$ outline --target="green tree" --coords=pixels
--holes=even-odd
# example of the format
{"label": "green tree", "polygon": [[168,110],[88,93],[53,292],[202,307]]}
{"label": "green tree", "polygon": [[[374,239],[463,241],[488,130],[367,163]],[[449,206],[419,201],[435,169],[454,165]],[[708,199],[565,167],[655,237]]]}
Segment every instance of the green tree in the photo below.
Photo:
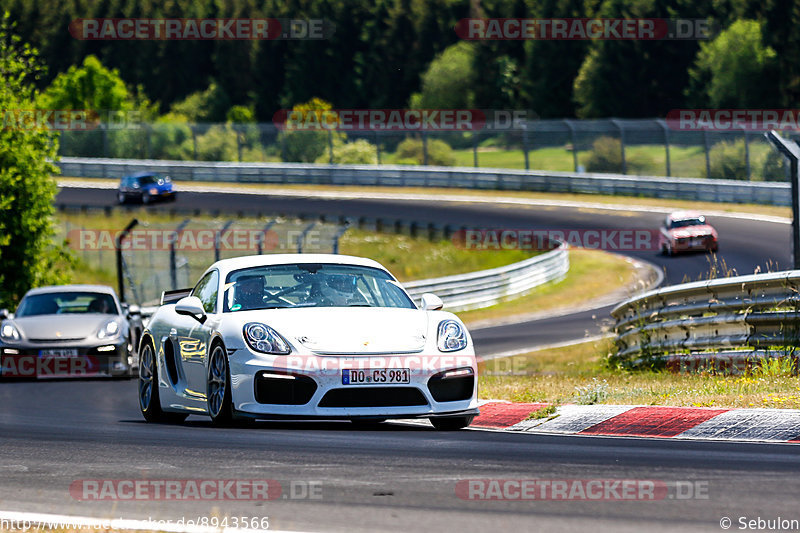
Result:
{"label": "green tree", "polygon": [[776,75],[777,58],[775,50],[763,44],[761,25],[755,20],[738,20],[711,41],[701,43],[694,66],[690,71],[692,82],[689,91],[697,93],[698,105],[720,108],[733,108],[764,107],[773,104],[779,105],[775,88],[777,80]]}
{"label": "green tree", "polygon": [[[67,274],[61,267],[67,255],[63,248],[54,247],[53,202],[57,189],[52,177],[59,169],[50,161],[56,158],[57,137],[52,130],[27,127],[5,127],[0,130],[0,307],[12,307],[28,289],[40,285],[64,281]],[[3,82],[0,86],[0,107],[7,115],[15,110],[32,110],[38,96],[33,82],[42,74],[36,51],[12,33],[13,27],[7,14],[0,21],[0,70]]]}
{"label": "green tree", "polygon": [[[688,70],[698,50],[697,40],[656,40],[592,40],[574,83],[574,95],[577,105],[576,113],[581,117],[646,117],[663,116],[672,109],[685,107],[684,91],[688,82]],[[683,19],[705,19],[713,13],[712,0],[664,0],[657,2],[650,0],[604,0],[593,16],[599,18],[620,18],[635,19],[654,18],[673,19],[679,15]]]}
{"label": "green tree", "polygon": [[421,91],[412,95],[410,102],[410,107],[418,109],[468,109],[474,104],[474,84],[475,74],[474,69],[475,49],[472,43],[462,42],[451,46],[446,49],[432,61],[421,79]]}
{"label": "green tree", "polygon": [[72,109],[93,110],[99,112],[132,110],[134,106],[133,99],[119,73],[116,69],[107,69],[95,55],[90,55],[83,59],[82,66],[72,66],[64,73],[59,74],[42,94],[42,107],[49,109]]}

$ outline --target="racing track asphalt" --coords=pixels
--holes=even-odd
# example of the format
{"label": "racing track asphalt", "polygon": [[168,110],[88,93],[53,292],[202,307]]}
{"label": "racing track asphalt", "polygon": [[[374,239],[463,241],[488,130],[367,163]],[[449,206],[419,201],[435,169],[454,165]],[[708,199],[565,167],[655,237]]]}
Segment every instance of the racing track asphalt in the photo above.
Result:
{"label": "racing track asphalt", "polygon": [[[212,428],[204,417],[192,417],[182,426],[145,425],[136,406],[136,382],[116,381],[0,382],[0,510],[179,521],[214,514],[270,518],[270,528],[354,531],[676,531],[719,531],[720,518],[730,517],[736,529],[739,517],[800,519],[800,446],[789,445],[518,434],[483,431],[437,432],[426,426],[387,424],[373,430],[356,430],[348,423],[317,423],[261,422],[250,428]],[[227,205],[238,210],[292,214],[328,213],[371,216],[395,216],[450,223],[523,228],[586,228],[653,227],[661,217],[660,213],[628,214],[591,210],[493,207],[486,205],[433,202],[341,201],[231,195],[222,201],[215,195],[183,193],[177,207],[219,209]],[[283,484],[321,482],[321,500],[278,499],[270,502],[78,501],[70,495],[69,486],[80,479],[275,479]],[[583,501],[469,501],[456,496],[456,482],[474,478],[531,479],[642,479],[668,483],[672,498],[646,502]],[[723,218],[712,220],[720,231],[721,256],[744,274],[771,258],[784,266],[788,261],[789,226]],[[479,350],[493,350],[573,338],[595,327],[588,315],[603,312],[599,310],[569,317],[475,331]],[[700,276],[707,266],[704,255],[667,258],[648,252],[631,254],[667,267],[667,283]],[[110,191],[64,189],[58,198],[61,202],[108,205],[114,200]],[[676,483],[707,489],[707,499],[678,499]]]}
{"label": "racing track asphalt", "polygon": [[[104,381],[57,381],[32,383],[0,383],[0,510],[30,511],[111,518],[178,520],[215,515],[269,517],[270,528],[321,531],[632,531],[719,531],[720,518],[731,517],[737,530],[738,517],[800,519],[800,446],[790,445],[517,434],[485,431],[438,432],[427,426],[388,424],[374,430],[356,430],[348,423],[257,423],[255,428],[212,428],[205,418],[191,418],[182,426],[144,424],[136,406],[136,382]],[[310,481],[321,487],[320,499],[278,499],[266,502],[230,501],[79,501],[70,494],[69,487],[80,480],[271,479],[281,483],[284,495]],[[669,495],[658,501],[477,501],[460,498],[455,491],[458,481],[477,479],[647,479],[670,487]],[[680,499],[691,492],[704,498]]]}

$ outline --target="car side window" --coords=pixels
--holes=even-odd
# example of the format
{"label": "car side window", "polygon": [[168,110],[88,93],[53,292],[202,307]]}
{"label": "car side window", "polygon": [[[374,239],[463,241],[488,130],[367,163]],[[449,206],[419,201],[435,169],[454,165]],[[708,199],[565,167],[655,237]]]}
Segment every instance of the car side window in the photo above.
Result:
{"label": "car side window", "polygon": [[218,294],[218,284],[219,276],[217,270],[210,272],[200,280],[193,290],[191,295],[198,297],[202,302],[204,309],[207,313],[215,313]]}

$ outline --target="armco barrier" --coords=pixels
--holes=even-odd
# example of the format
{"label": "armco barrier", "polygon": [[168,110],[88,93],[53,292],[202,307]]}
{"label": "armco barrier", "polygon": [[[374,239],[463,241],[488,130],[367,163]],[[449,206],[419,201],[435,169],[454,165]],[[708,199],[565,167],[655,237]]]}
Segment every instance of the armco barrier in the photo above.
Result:
{"label": "armco barrier", "polygon": [[120,159],[76,158],[64,157],[57,163],[63,176],[94,178],[119,178],[130,173],[145,170],[162,172],[178,180],[278,184],[309,184],[462,188],[639,196],[719,202],[791,205],[790,187],[789,183],[735,181],[731,180],[637,176],[614,174],[592,174],[563,172],[455,167],[409,166],[324,165],[292,163],[262,163],[198,162]]}
{"label": "armco barrier", "polygon": [[674,365],[694,365],[696,361],[711,361],[723,367],[736,367],[756,358],[790,355],[796,359],[795,347],[800,345],[800,270],[743,276],[688,283],[650,291],[619,304],[611,313],[616,320],[616,342],[619,358],[632,361],[647,357],[663,358]]}
{"label": "armco barrier", "polygon": [[434,293],[444,301],[446,310],[459,311],[490,306],[507,298],[522,294],[537,286],[547,282],[561,279],[567,274],[569,267],[568,251],[562,243],[558,248],[543,254],[506,266],[459,275],[407,282],[403,284],[415,301],[419,301],[423,293]]}

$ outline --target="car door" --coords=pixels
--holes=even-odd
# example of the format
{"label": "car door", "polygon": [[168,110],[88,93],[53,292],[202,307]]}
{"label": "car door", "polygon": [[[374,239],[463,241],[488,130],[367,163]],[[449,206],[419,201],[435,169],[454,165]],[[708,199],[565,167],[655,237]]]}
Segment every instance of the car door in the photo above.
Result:
{"label": "car door", "polygon": [[205,363],[208,355],[213,329],[217,322],[216,318],[219,283],[219,274],[217,270],[210,271],[200,280],[192,291],[192,295],[200,298],[207,316],[204,322],[192,319],[193,323],[180,342],[181,360],[188,380],[187,394],[205,396],[206,392],[206,372]]}

